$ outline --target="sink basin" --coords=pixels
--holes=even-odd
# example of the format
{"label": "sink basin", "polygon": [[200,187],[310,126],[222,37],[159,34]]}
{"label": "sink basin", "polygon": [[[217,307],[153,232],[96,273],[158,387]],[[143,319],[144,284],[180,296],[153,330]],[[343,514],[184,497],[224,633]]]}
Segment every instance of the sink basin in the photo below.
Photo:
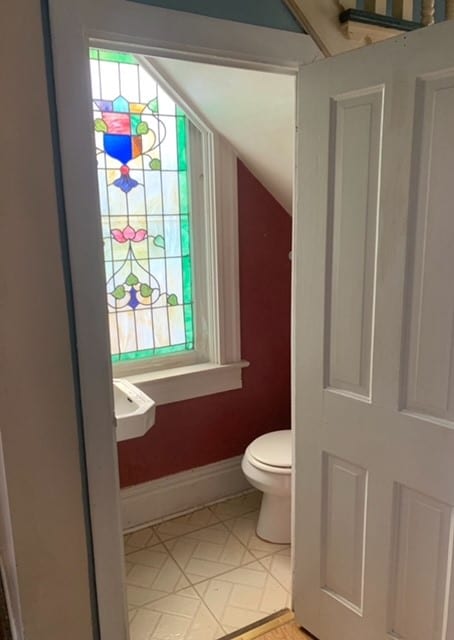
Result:
{"label": "sink basin", "polygon": [[114,403],[114,410],[117,424],[116,435],[116,440],[120,441],[140,437],[144,435],[153,425],[155,421],[155,402],[133,384],[124,379],[113,379]]}

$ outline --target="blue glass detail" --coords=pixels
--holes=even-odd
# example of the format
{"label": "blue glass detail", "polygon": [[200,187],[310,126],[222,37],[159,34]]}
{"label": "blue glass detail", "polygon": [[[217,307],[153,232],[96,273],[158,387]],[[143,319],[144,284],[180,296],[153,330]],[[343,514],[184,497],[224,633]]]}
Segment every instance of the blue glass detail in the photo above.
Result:
{"label": "blue glass detail", "polygon": [[124,193],[128,193],[135,187],[139,184],[136,180],[132,178],[128,175],[121,175],[121,177],[116,179],[113,183],[116,186],[121,189]]}
{"label": "blue glass detail", "polygon": [[94,100],[95,103],[101,112],[113,112],[113,105],[112,101],[100,100]]}
{"label": "blue glass detail", "polygon": [[130,299],[128,303],[128,306],[135,310],[136,308],[140,303],[137,298],[137,292],[135,288],[131,286],[130,293]]}
{"label": "blue glass detail", "polygon": [[104,147],[106,152],[112,157],[118,160],[124,164],[127,164],[132,158],[132,141],[130,135],[122,134],[112,134],[106,133],[104,136]]}
{"label": "blue glass detail", "polygon": [[129,111],[129,103],[124,97],[120,96],[114,100],[113,103],[114,110],[115,112],[128,113]]}

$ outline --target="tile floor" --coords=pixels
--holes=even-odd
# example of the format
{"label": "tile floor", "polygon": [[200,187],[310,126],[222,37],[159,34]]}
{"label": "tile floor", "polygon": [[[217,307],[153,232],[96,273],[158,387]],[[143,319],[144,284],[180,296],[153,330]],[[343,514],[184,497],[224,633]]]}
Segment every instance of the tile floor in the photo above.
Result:
{"label": "tile floor", "polygon": [[131,640],[214,640],[263,618],[274,612],[290,605],[290,546],[266,543],[255,535],[255,530],[261,493],[252,492],[174,519],[125,535],[126,575]]}

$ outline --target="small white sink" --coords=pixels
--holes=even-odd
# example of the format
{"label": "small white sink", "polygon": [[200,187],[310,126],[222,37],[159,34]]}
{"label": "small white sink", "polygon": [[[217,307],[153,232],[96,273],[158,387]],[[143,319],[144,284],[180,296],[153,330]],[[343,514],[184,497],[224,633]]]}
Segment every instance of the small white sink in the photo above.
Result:
{"label": "small white sink", "polygon": [[117,424],[116,435],[116,440],[121,441],[143,436],[154,424],[155,420],[155,402],[133,384],[124,379],[113,379],[114,403],[114,410]]}

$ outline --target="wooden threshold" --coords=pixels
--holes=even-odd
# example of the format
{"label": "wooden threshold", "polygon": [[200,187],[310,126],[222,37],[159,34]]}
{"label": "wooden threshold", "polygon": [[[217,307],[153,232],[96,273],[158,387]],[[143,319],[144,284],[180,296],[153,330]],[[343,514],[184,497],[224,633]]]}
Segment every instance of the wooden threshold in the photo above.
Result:
{"label": "wooden threshold", "polygon": [[[223,637],[222,640],[257,640],[264,638],[272,640],[272,634],[268,636],[272,631],[283,628],[282,629],[294,621],[294,613],[288,609],[283,609],[254,624],[248,626],[240,630]],[[298,631],[296,625],[292,624],[296,631],[295,635],[276,635],[276,640],[279,638],[287,638],[290,640],[301,638],[302,639],[308,637],[303,634],[297,635]]]}

